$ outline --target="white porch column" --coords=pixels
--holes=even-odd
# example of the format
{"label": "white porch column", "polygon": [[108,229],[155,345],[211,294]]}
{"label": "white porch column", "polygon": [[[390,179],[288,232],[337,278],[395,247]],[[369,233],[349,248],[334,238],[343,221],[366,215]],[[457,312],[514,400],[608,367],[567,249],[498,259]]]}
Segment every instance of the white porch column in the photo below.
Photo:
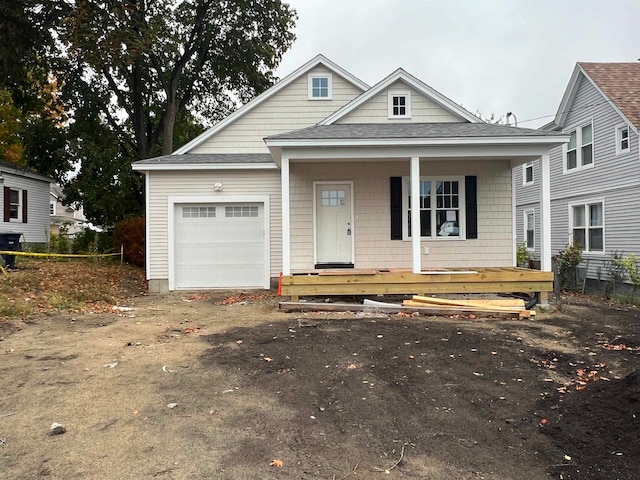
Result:
{"label": "white porch column", "polygon": [[411,196],[411,219],[412,245],[413,273],[420,273],[422,268],[421,265],[421,242],[420,203],[420,168],[419,157],[411,157],[410,174]]}
{"label": "white porch column", "polygon": [[552,271],[551,254],[551,212],[550,203],[551,199],[550,194],[550,162],[549,153],[541,155],[541,200],[540,207],[541,217],[540,221],[541,229],[541,270],[549,272]]}
{"label": "white porch column", "polygon": [[285,157],[282,157],[281,162],[281,185],[282,219],[282,275],[291,275],[291,254],[290,231],[290,180],[289,159]]}

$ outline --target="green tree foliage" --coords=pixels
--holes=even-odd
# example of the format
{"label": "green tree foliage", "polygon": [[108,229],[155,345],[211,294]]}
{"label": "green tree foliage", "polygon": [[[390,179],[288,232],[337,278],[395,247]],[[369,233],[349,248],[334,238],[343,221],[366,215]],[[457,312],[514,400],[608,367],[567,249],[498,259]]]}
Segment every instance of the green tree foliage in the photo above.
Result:
{"label": "green tree foliage", "polygon": [[[0,0],[0,15],[7,13],[14,23],[11,28],[0,27],[4,44],[0,46],[0,68],[16,80],[11,88],[14,99],[33,85],[28,76],[35,72],[41,85],[43,71],[54,78],[60,94],[53,97],[69,116],[61,119],[67,135],[61,150],[58,141],[52,141],[45,152],[32,152],[43,157],[60,153],[79,167],[79,174],[64,188],[68,201],[83,203],[86,216],[93,222],[110,225],[130,214],[141,213],[143,205],[142,180],[130,169],[133,161],[169,153],[203,130],[204,126],[225,116],[243,102],[262,92],[274,83],[273,71],[294,40],[295,11],[280,0]],[[25,48],[29,60],[15,69],[6,59]],[[46,136],[56,132],[40,124],[38,131]]]}

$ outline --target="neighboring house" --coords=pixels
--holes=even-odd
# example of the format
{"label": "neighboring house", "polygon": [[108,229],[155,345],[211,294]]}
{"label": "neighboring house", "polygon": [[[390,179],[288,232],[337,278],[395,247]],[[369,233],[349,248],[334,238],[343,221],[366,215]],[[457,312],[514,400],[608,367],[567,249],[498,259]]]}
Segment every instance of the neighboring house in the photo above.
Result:
{"label": "neighboring house", "polygon": [[[371,87],[320,54],[216,125],[170,155],[135,162],[134,169],[146,174],[147,275],[151,291],[223,287],[270,287],[270,280],[284,274],[328,268],[408,268],[419,274],[423,268],[513,266],[515,262],[512,168],[539,158],[548,163],[549,150],[569,140],[565,134],[487,124],[401,68]],[[545,271],[551,271],[551,257],[548,251],[541,265]]]}
{"label": "neighboring house", "polygon": [[[640,63],[577,63],[566,89],[554,121],[541,129],[570,134],[570,143],[551,150],[550,167],[551,250],[554,255],[574,242],[583,246],[583,258],[588,265],[588,277],[593,279],[606,278],[607,263],[614,252],[640,255],[640,219],[637,214],[640,203],[640,156],[638,138],[640,123]],[[532,258],[540,258],[541,233],[540,220],[540,163],[535,161],[514,170],[517,211],[517,243],[526,242]]]}
{"label": "neighboring house", "polygon": [[70,205],[64,205],[64,197],[62,189],[59,185],[52,183],[50,186],[50,230],[52,234],[60,234],[60,228],[64,226],[63,231],[67,236],[73,236],[84,229],[88,224],[83,212],[82,206],[76,208]]}
{"label": "neighboring house", "polygon": [[2,221],[0,223],[0,233],[22,233],[21,241],[28,243],[45,243],[49,241],[49,186],[51,179],[47,177],[16,166],[6,162],[0,161],[0,197],[3,207]]}

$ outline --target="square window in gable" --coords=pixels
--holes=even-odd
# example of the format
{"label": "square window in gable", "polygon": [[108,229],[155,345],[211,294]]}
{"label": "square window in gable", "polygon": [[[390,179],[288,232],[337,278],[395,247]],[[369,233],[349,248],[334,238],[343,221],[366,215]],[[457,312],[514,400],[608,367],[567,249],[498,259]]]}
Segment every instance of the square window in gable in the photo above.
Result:
{"label": "square window in gable", "polygon": [[330,100],[332,97],[332,76],[329,74],[308,75],[308,80],[309,100]]}
{"label": "square window in gable", "polygon": [[401,92],[397,91],[390,91],[388,94],[388,118],[411,118],[411,96],[409,91],[405,91]]}

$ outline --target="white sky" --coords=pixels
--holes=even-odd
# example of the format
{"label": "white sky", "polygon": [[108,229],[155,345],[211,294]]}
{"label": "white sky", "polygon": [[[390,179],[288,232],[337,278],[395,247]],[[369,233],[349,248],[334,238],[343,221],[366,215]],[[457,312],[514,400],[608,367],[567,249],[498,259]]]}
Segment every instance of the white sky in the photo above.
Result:
{"label": "white sky", "polygon": [[[400,66],[471,112],[479,111],[486,117],[493,113],[500,118],[510,111],[516,115],[520,127],[536,128],[552,120],[576,62],[581,61],[604,62],[637,61],[640,56],[640,0],[439,0],[287,0],[297,11],[299,17],[295,31],[298,39],[284,57],[276,74],[281,78],[321,53],[369,85],[374,85]],[[536,121],[525,121],[545,116]]]}

